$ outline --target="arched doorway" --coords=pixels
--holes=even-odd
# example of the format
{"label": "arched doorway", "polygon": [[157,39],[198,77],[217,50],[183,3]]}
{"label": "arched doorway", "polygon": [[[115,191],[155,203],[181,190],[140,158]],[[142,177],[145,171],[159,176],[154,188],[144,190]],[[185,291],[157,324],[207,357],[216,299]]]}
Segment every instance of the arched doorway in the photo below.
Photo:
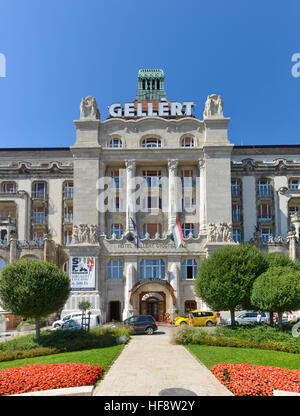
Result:
{"label": "arched doorway", "polygon": [[120,301],[110,301],[108,305],[108,320],[109,322],[114,321],[121,321],[121,305]]}
{"label": "arched doorway", "polygon": [[140,292],[140,314],[147,315],[151,315],[158,321],[163,321],[166,308],[165,292]]}

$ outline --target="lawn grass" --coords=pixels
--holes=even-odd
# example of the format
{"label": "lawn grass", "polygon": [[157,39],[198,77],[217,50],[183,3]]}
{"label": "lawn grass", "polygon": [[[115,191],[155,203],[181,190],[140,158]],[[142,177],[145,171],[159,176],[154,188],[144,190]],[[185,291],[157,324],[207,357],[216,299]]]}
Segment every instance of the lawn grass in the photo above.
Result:
{"label": "lawn grass", "polygon": [[230,363],[241,364],[239,363],[252,364],[266,366],[272,366],[289,369],[296,369],[300,370],[300,354],[295,354],[277,351],[241,348],[237,348],[213,346],[190,344],[185,345],[192,354],[193,354],[208,368],[216,364],[223,363]]}
{"label": "lawn grass", "polygon": [[108,371],[109,368],[122,351],[125,345],[121,344],[108,347],[62,353],[44,356],[18,360],[1,362],[0,365],[0,369],[17,367],[26,365],[41,364],[66,363],[82,363],[92,365],[101,365],[104,369],[104,373]]}

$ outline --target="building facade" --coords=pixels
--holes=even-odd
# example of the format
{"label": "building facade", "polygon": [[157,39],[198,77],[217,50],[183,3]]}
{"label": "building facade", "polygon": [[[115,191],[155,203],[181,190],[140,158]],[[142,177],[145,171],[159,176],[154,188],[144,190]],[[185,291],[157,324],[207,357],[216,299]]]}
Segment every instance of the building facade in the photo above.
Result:
{"label": "building facade", "polygon": [[[50,260],[71,275],[72,293],[63,310],[63,314],[77,309],[80,300],[90,300],[92,311],[101,314],[102,321],[121,320],[135,313],[152,314],[158,320],[163,320],[166,313],[182,313],[194,308],[206,308],[205,303],[194,295],[194,282],[199,264],[215,250],[229,244],[250,241],[264,251],[285,253],[294,259],[300,256],[299,234],[300,220],[300,145],[266,146],[235,146],[229,142],[227,129],[230,119],[223,115],[223,103],[221,97],[214,94],[207,97],[203,117],[196,117],[193,102],[170,102],[165,95],[163,70],[139,70],[137,98],[132,103],[114,104],[109,107],[109,117],[102,122],[96,101],[93,97],[85,97],[80,104],[80,118],[74,121],[76,128],[76,140],[71,148],[0,149],[0,267],[18,258],[32,258]],[[172,232],[177,217],[180,223],[184,242],[176,249]]]}

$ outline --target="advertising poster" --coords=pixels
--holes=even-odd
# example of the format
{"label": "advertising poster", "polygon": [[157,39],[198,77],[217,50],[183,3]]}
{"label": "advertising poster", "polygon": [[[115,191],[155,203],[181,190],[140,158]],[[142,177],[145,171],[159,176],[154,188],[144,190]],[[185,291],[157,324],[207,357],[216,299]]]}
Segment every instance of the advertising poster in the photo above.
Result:
{"label": "advertising poster", "polygon": [[95,257],[71,257],[71,290],[96,290],[95,269]]}

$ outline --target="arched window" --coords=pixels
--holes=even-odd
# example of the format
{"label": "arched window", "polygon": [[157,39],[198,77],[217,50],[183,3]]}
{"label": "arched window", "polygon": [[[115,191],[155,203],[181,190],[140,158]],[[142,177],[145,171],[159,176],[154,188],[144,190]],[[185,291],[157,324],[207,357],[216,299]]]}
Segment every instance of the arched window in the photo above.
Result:
{"label": "arched window", "polygon": [[181,140],[181,147],[194,147],[195,145],[194,138],[192,137],[183,137]]}
{"label": "arched window", "polygon": [[147,138],[142,141],[142,147],[145,148],[160,148],[161,146],[161,140],[157,138]]}
{"label": "arched window", "polygon": [[113,260],[110,260],[108,264],[108,280],[122,280],[123,278],[123,260],[117,259]]}
{"label": "arched window", "polygon": [[165,261],[161,259],[142,259],[140,263],[140,279],[150,279],[148,278],[157,279],[165,279]]}
{"label": "arched window", "polygon": [[197,276],[197,263],[195,259],[185,259],[182,264],[182,279],[184,280],[195,279]]}
{"label": "arched window", "polygon": [[119,138],[114,138],[110,140],[109,145],[110,148],[121,148],[123,147],[122,140]]}

